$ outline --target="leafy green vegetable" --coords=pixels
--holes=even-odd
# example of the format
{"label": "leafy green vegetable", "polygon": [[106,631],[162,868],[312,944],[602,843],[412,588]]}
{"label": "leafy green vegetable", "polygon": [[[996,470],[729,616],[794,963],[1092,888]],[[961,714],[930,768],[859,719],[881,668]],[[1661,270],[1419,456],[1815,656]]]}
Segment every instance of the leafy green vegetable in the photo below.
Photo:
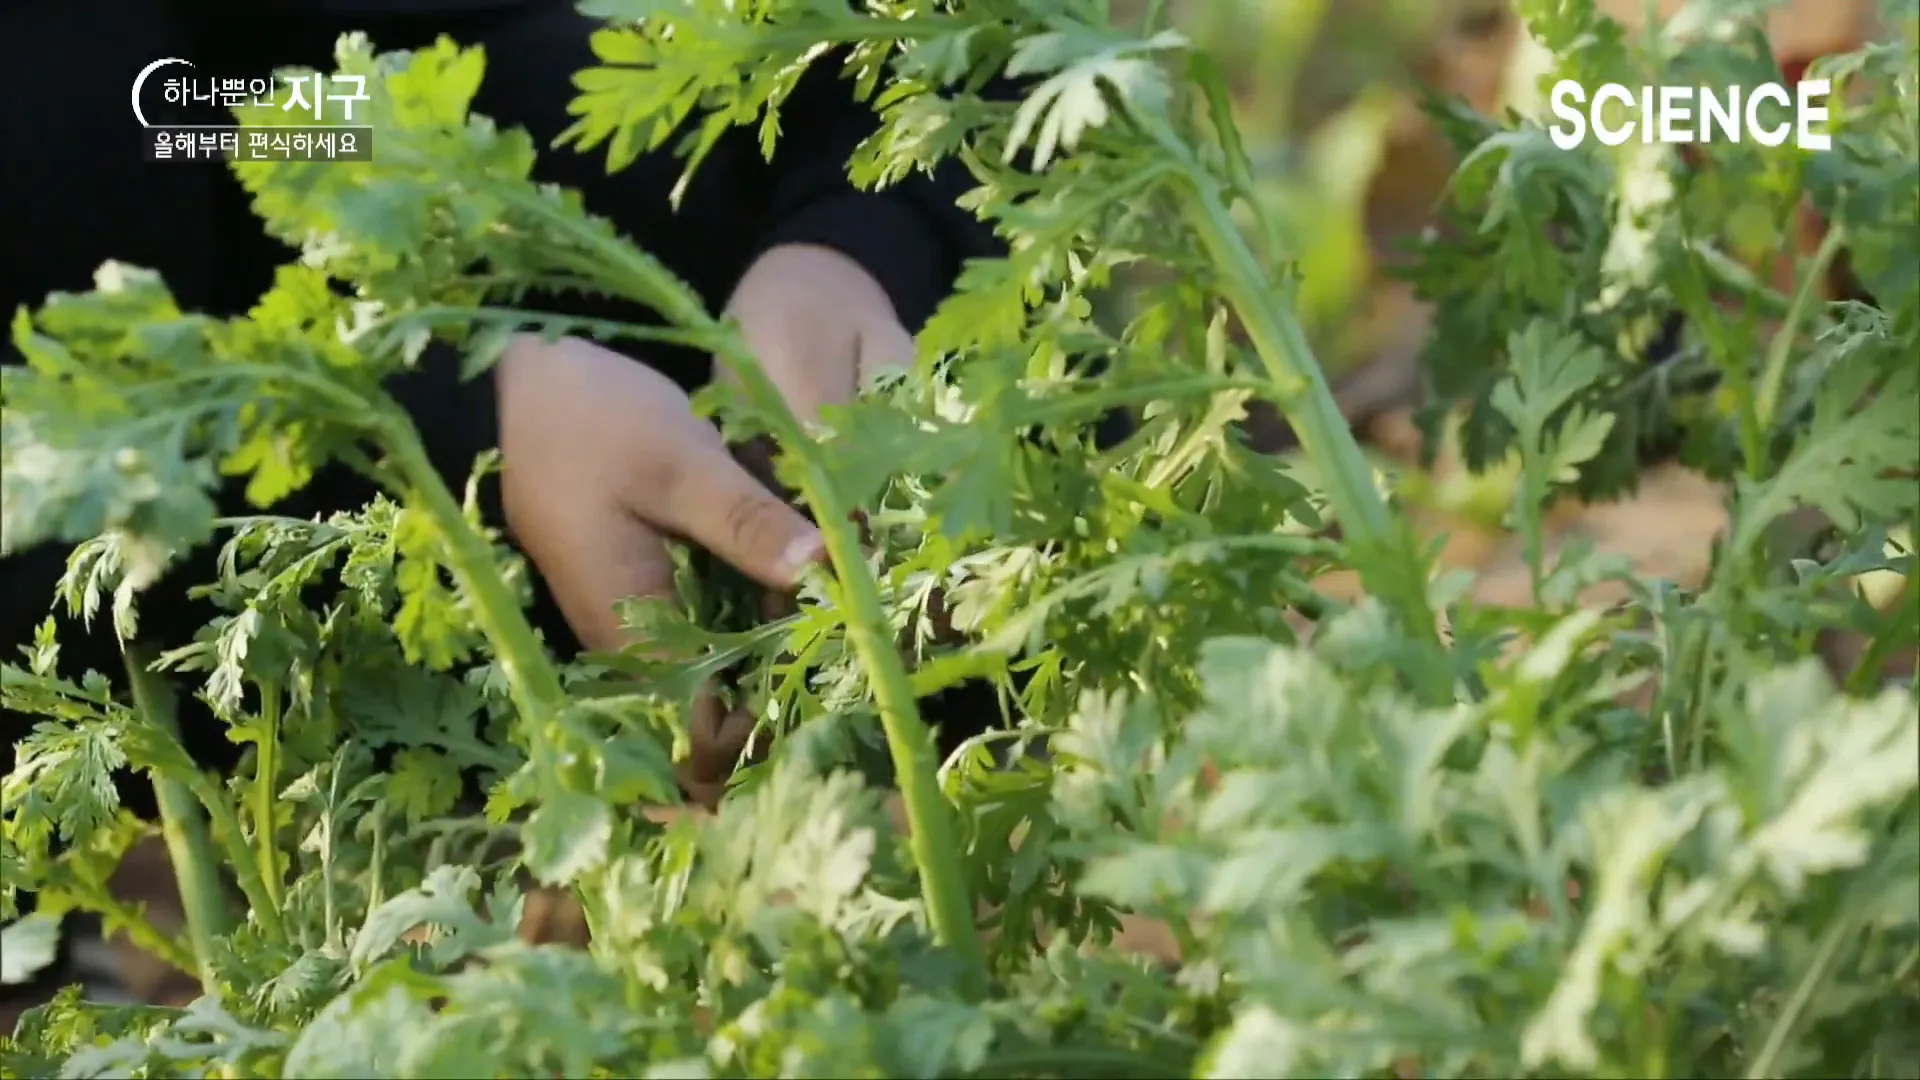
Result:
{"label": "leafy green vegetable", "polygon": [[[1156,19],[1121,28],[1093,0],[598,2],[600,66],[583,74],[575,140],[621,164],[676,137],[691,164],[726,126],[757,123],[772,146],[781,102],[806,65],[840,55],[881,119],[850,173],[871,186],[958,154],[980,181],[967,203],[1010,240],[1007,258],[975,263],[920,338],[920,364],[801,434],[729,327],[568,193],[532,184],[530,140],[467,112],[485,60],[448,42],[407,55],[343,40],[338,68],[366,76],[381,147],[373,162],[237,165],[267,229],[306,248],[245,319],[183,314],[153,274],[123,266],[13,322],[28,367],[4,373],[7,543],[77,543],[61,601],[133,637],[140,593],[181,550],[221,542],[217,620],[151,663],[136,656],[131,701],[101,675],[62,679],[51,624],[0,685],[6,707],[41,716],[0,792],[6,914],[30,891],[40,914],[6,928],[8,979],[47,961],[51,915],[85,909],[208,984],[189,1009],[113,1006],[62,993],[0,1043],[0,1076],[1206,1076],[1911,1076],[1920,1071],[1920,710],[1873,663],[1920,640],[1920,599],[1877,609],[1851,583],[1863,573],[1912,574],[1920,505],[1920,300],[1898,245],[1915,221],[1893,194],[1916,174],[1914,52],[1877,45],[1827,64],[1876,92],[1841,110],[1833,155],[1715,147],[1705,168],[1596,148],[1559,152],[1534,124],[1449,116],[1468,152],[1415,278],[1442,310],[1430,378],[1476,464],[1519,463],[1513,523],[1527,544],[1534,602],[1518,610],[1476,607],[1398,517],[1340,419],[1291,309],[1299,284],[1264,224],[1243,235],[1247,166],[1202,58]],[[554,662],[520,614],[524,567],[441,482],[382,382],[441,334],[482,370],[517,329],[608,336],[665,332],[713,351],[746,388],[702,397],[735,437],[774,436],[778,474],[824,525],[834,560],[785,619],[742,626],[724,588],[688,569],[682,606],[634,605],[658,652]],[[1630,486],[1646,445],[1677,430],[1696,464],[1731,480],[1732,525],[1705,586],[1691,592],[1542,539],[1546,503]],[[1851,246],[1872,303],[1777,296],[1738,270],[1740,207],[1788,213],[1809,194]],[[664,817],[691,690],[725,670],[766,725],[767,745],[713,817]],[[1751,33],[1631,43],[1588,2],[1523,3],[1534,32],[1580,77],[1752,67]],[[184,883],[233,876],[248,910],[201,889],[176,941],[108,892],[109,872],[150,827],[119,806],[110,773],[129,766],[172,786],[164,823]],[[327,519],[215,518],[213,484],[236,474],[265,507],[332,461],[363,471],[387,494]],[[187,757],[156,691],[155,670],[188,674],[249,757],[235,777],[210,776]],[[1012,724],[938,763],[917,699],[970,678],[999,686]],[[564,320],[511,307],[532,284],[616,294],[658,309],[668,331]],[[524,944],[515,933],[528,876],[571,888],[589,915],[590,950]],[[1307,455],[1295,469],[1248,451],[1230,427],[1255,397],[1287,412]],[[1094,317],[1102,290],[1137,263],[1168,270],[1124,327]],[[1159,920],[1179,951],[1154,965],[1112,943],[1122,918]],[[1809,656],[1831,631],[1871,636],[1868,660],[1838,681]],[[1775,522],[1804,507],[1829,519],[1818,547],[1781,552]],[[902,814],[861,777],[863,746],[891,752]],[[1119,406],[1141,421],[1121,446],[1097,447],[1092,422]],[[1367,596],[1341,605],[1313,588],[1330,571],[1357,571]],[[980,98],[988,76],[1034,76],[1024,102]],[[1582,591],[1611,579],[1629,599],[1608,612],[1580,607]],[[1648,356],[1649,328],[1682,317],[1673,354]],[[1047,755],[993,755],[988,743],[1045,736]],[[466,776],[488,785],[483,815],[460,804]]]}

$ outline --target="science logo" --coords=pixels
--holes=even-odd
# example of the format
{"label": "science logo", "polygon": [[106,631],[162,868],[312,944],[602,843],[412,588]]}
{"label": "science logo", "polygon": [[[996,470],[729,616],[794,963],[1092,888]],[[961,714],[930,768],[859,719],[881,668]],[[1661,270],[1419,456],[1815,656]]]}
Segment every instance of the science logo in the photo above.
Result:
{"label": "science logo", "polygon": [[1604,84],[1591,94],[1575,80],[1560,80],[1551,90],[1549,108],[1558,121],[1549,127],[1549,136],[1558,148],[1570,150],[1583,144],[1590,135],[1609,147],[1622,145],[1637,135],[1644,144],[1680,145],[1715,142],[1716,138],[1735,145],[1750,141],[1772,148],[1789,142],[1806,151],[1830,151],[1832,137],[1823,130],[1830,114],[1824,101],[1831,92],[1830,80],[1799,81],[1790,88],[1777,82],[1745,88],[1734,86],[1719,91],[1691,86],[1643,86],[1636,90],[1617,83]]}

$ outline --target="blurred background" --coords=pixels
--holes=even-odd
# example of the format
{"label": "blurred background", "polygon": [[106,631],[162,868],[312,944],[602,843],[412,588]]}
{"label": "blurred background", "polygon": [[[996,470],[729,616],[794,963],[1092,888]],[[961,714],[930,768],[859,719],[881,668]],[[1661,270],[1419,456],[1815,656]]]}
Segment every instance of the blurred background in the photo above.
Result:
{"label": "blurred background", "polygon": [[[1415,331],[1411,297],[1379,273],[1401,243],[1420,232],[1453,168],[1453,155],[1418,106],[1420,88],[1462,100],[1482,113],[1531,112],[1537,80],[1551,60],[1530,40],[1508,0],[1167,0],[1162,10],[1225,68],[1269,211],[1283,223],[1305,267],[1304,317],[1329,369],[1348,370],[1377,357],[1417,350],[1424,337]],[[1874,0],[1784,0],[1770,13],[1767,30],[1783,69],[1859,46],[1876,28]],[[1631,29],[1644,26],[1649,16],[1665,21],[1687,6],[1685,0],[1598,0],[1598,8]],[[1149,0],[1117,0],[1115,12],[1133,15],[1150,6]]]}
{"label": "blurred background", "polygon": [[[1510,0],[1166,0],[1162,11],[1225,68],[1266,211],[1280,222],[1303,266],[1302,316],[1347,417],[1394,481],[1404,505],[1428,533],[1446,538],[1444,561],[1480,572],[1476,596],[1486,603],[1525,603],[1529,588],[1517,541],[1500,526],[1512,494],[1503,475],[1468,476],[1442,447],[1432,469],[1419,468],[1420,438],[1410,418],[1419,394],[1419,357],[1429,338],[1429,312],[1408,286],[1388,275],[1397,253],[1424,229],[1455,165],[1453,152],[1419,105],[1424,90],[1457,99],[1483,114],[1533,113],[1551,57],[1529,38]],[[1647,573],[1694,585],[1707,570],[1711,538],[1725,523],[1718,487],[1674,465],[1650,468],[1634,497],[1605,505],[1556,507],[1550,522],[1561,539],[1575,536],[1632,559]],[[1766,11],[1768,40],[1788,78],[1817,57],[1854,50],[1878,32],[1876,0],[1789,0],[1742,6]],[[1597,0],[1598,8],[1632,32],[1680,13],[1687,0]],[[1247,423],[1256,443],[1283,451],[1292,440],[1275,417],[1255,415]],[[1153,0],[1116,0],[1116,15],[1138,16]]]}

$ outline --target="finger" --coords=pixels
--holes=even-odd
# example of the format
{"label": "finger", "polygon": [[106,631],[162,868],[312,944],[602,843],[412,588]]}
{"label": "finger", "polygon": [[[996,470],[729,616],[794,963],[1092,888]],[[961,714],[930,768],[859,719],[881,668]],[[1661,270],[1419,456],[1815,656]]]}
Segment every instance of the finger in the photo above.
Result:
{"label": "finger", "polygon": [[615,506],[608,505],[596,512],[570,515],[568,520],[547,520],[527,554],[541,567],[547,584],[569,626],[587,649],[604,652],[618,651],[630,643],[632,635],[622,627],[614,604],[624,598],[670,598],[674,593],[674,565],[661,532]]}
{"label": "finger", "polygon": [[764,586],[785,590],[792,589],[806,569],[824,558],[824,542],[818,530],[798,511],[767,488],[735,460],[709,428],[706,437],[681,439],[662,449],[674,457],[661,474],[668,480],[649,491],[631,491],[630,509],[641,518],[697,544]]}
{"label": "finger", "polygon": [[[556,570],[546,580],[570,627],[590,650],[610,652],[647,645],[619,623],[613,598],[670,598],[673,594],[673,563],[660,532],[617,509],[606,513],[565,523],[569,527],[543,531],[548,565]],[[688,722],[690,756],[675,766],[676,776],[691,801],[710,806],[716,803],[754,726],[748,716],[727,714],[714,694],[704,690],[694,703]]]}
{"label": "finger", "polygon": [[[793,320],[770,316],[763,316],[743,322],[741,330],[745,342],[771,383],[798,420],[807,427],[816,424],[822,409],[853,400],[859,379],[857,338],[853,333],[836,334],[832,340],[820,341],[817,326],[793,324]],[[722,366],[716,377],[737,385],[739,381],[730,368]]]}
{"label": "finger", "polygon": [[712,699],[712,707],[698,711],[688,727],[692,750],[687,761],[691,777],[703,782],[723,782],[732,774],[757,726],[755,718],[743,709],[723,710],[716,699]]}
{"label": "finger", "polygon": [[868,327],[857,337],[855,366],[857,382],[856,391],[866,388],[878,376],[886,372],[911,370],[916,354],[915,340],[898,321],[890,319]]}

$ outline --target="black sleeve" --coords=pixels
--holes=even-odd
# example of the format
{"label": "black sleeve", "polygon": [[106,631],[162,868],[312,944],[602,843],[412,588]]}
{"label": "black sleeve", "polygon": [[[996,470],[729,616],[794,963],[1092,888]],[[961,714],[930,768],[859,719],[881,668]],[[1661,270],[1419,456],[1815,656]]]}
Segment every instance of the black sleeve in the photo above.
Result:
{"label": "black sleeve", "polygon": [[[461,498],[478,456],[499,446],[498,413],[494,380],[490,372],[468,379],[461,379],[462,358],[454,347],[435,341],[418,360],[415,367],[389,380],[386,389],[414,422],[433,466],[457,498]],[[480,488],[482,517],[495,526],[503,522],[498,501],[497,484],[489,480]]]}
{"label": "black sleeve", "polygon": [[[957,204],[974,183],[962,162],[952,158],[928,174],[917,174],[885,191],[863,192],[848,179],[848,161],[859,144],[877,130],[879,121],[871,106],[854,98],[852,80],[843,75],[838,56],[815,61],[782,108],[783,131],[775,152],[768,229],[759,251],[788,243],[814,244],[838,251],[865,268],[886,291],[903,325],[920,327],[949,293],[964,261],[1003,254],[1004,248],[989,226]],[[1018,86],[998,80],[985,91],[990,98],[1018,97]]]}

